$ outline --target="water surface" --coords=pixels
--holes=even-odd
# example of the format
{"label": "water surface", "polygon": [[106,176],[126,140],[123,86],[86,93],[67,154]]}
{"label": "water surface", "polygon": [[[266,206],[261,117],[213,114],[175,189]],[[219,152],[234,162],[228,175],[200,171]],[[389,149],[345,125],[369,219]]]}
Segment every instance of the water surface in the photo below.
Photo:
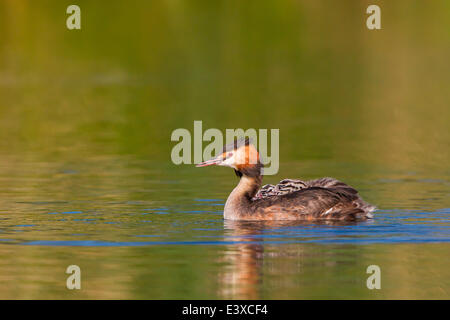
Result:
{"label": "water surface", "polygon": [[[82,31],[70,31],[65,28],[65,4],[59,1],[2,1],[0,11],[0,298],[86,299],[323,299],[450,298],[450,155],[449,110],[450,92],[450,12],[447,2],[381,1],[383,29],[372,33],[365,26],[365,9],[369,3],[324,1],[165,1],[97,2],[79,1],[83,14]],[[238,180],[229,168],[196,168],[192,165],[175,166],[170,160],[171,132],[179,127],[193,131],[193,120],[202,120],[204,128],[233,128],[280,129],[280,172],[264,179],[270,184],[285,178],[311,179],[330,175],[357,188],[364,199],[378,207],[373,220],[356,224],[256,223],[233,223],[222,220],[224,201]],[[66,290],[66,267],[75,263],[82,269],[82,290]],[[366,286],[368,265],[379,265],[382,272],[382,290],[369,290]]]}

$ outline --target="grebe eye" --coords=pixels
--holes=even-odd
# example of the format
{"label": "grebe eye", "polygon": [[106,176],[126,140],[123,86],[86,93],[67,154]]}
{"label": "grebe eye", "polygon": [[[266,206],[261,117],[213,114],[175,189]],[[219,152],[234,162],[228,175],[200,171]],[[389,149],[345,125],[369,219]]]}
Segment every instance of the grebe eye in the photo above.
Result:
{"label": "grebe eye", "polygon": [[224,160],[229,158],[234,154],[231,152],[227,152],[229,153],[225,153],[224,152],[223,157]]}

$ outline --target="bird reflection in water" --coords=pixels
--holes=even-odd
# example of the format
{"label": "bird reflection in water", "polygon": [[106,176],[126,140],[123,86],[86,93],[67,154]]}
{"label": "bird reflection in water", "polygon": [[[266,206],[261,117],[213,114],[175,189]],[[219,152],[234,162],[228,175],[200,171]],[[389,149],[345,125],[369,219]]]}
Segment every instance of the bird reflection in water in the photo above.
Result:
{"label": "bird reflection in water", "polygon": [[[219,262],[225,265],[222,270],[218,275],[220,296],[224,299],[246,299],[250,300],[263,299],[262,285],[264,277],[264,270],[270,273],[270,266],[268,265],[264,268],[264,258],[275,259],[285,256],[296,256],[295,260],[296,262],[295,268],[302,268],[303,256],[316,255],[309,250],[304,255],[306,248],[305,244],[297,243],[288,245],[284,244],[277,246],[275,250],[270,250],[270,252],[264,252],[264,231],[292,227],[328,225],[335,226],[350,225],[357,224],[353,222],[337,221],[325,221],[317,223],[302,221],[240,221],[224,220],[225,237],[229,241],[235,242],[226,246]],[[277,274],[281,270],[276,270]]]}

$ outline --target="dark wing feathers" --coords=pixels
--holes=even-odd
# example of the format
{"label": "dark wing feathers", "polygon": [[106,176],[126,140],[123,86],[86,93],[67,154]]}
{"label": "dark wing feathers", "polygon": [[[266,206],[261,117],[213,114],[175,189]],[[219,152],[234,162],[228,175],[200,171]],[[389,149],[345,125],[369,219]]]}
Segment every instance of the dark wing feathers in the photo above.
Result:
{"label": "dark wing feathers", "polygon": [[[286,195],[285,200],[292,198],[305,204],[296,203],[298,207],[303,207],[305,213],[311,209],[311,214],[321,212],[321,215],[331,218],[340,218],[345,217],[346,219],[366,217],[371,218],[371,213],[375,207],[363,201],[356,190],[348,185],[342,182],[332,178],[323,178],[308,181],[304,181],[291,179],[285,179],[276,185],[269,184],[262,187],[253,198],[253,200],[265,200],[276,203],[278,197]],[[300,199],[298,199],[299,194],[292,194],[303,189]],[[271,197],[278,196],[274,198]]]}

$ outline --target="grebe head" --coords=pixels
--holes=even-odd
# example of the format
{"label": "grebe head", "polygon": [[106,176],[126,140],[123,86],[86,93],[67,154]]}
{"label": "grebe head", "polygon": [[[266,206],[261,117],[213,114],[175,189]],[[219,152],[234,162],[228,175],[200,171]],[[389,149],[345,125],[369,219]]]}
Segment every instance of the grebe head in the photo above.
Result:
{"label": "grebe head", "polygon": [[263,166],[260,161],[258,152],[248,138],[244,140],[237,140],[230,144],[225,146],[222,153],[212,159],[203,162],[196,165],[197,167],[201,167],[213,165],[226,166],[233,168],[238,176],[246,175],[252,177],[260,176],[262,174],[261,170]]}

